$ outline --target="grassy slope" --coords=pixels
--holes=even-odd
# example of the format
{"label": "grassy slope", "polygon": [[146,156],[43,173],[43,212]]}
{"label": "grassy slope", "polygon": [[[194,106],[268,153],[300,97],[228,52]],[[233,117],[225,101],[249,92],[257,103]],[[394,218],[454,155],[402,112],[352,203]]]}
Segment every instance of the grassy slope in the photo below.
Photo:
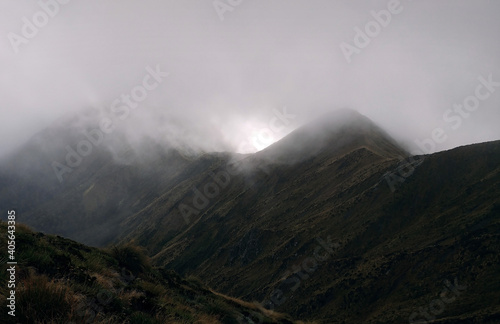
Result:
{"label": "grassy slope", "polygon": [[[193,177],[202,172],[215,161],[216,157],[208,156],[196,159],[183,156],[179,151],[151,144],[142,148],[150,153],[144,155],[127,148],[118,148],[119,153],[112,154],[103,148],[96,149],[77,167],[63,176],[64,181],[59,183],[51,166],[52,161],[65,162],[64,150],[60,148],[45,152],[35,144],[29,143],[19,152],[0,164],[0,204],[10,206],[23,215],[23,222],[40,231],[62,235],[93,246],[104,246],[120,234],[118,225],[122,220],[139,211],[186,178]],[[60,137],[65,138],[64,132]]]}
{"label": "grassy slope", "polygon": [[[303,319],[316,319],[323,323],[382,323],[408,321],[409,315],[420,307],[425,307],[441,293],[444,279],[452,281],[456,277],[467,284],[468,290],[439,317],[442,322],[467,322],[474,318],[484,322],[497,321],[500,311],[495,301],[499,300],[500,270],[498,255],[500,226],[500,142],[494,142],[464,147],[428,156],[410,177],[392,194],[383,178],[384,173],[396,169],[399,160],[384,158],[365,147],[341,156],[320,155],[296,165],[267,165],[268,175],[260,169],[244,176],[234,177],[229,188],[215,198],[186,231],[162,238],[162,215],[176,214],[176,200],[170,197],[161,204],[151,206],[153,216],[147,226],[156,226],[155,236],[138,235],[139,242],[156,251],[155,262],[175,269],[184,274],[194,274],[223,292],[250,300],[264,300],[278,287],[285,293],[286,301],[276,308]],[[313,254],[317,237],[325,239],[330,235],[341,245],[333,258],[322,264],[293,292],[282,280],[286,272]],[[200,188],[211,180],[208,176],[193,183]],[[189,202],[188,193],[183,200]]]}
{"label": "grassy slope", "polygon": [[[396,169],[401,151],[374,127],[368,126],[369,133],[344,132],[328,135],[318,143],[315,131],[304,141],[310,152],[304,160],[296,144],[297,138],[286,137],[275,152],[282,157],[269,162],[264,153],[252,156],[243,163],[245,171],[231,177],[231,183],[186,225],[179,211],[179,203],[192,205],[193,187],[201,189],[213,180],[209,173],[224,170],[230,157],[223,155],[206,155],[187,164],[184,157],[174,155],[154,160],[145,175],[143,165],[120,167],[95,155],[74,172],[84,180],[65,183],[73,186],[67,190],[57,189],[47,197],[46,182],[41,180],[33,185],[29,175],[23,182],[14,177],[0,192],[3,203],[24,208],[34,201],[42,204],[19,214],[38,222],[51,221],[50,228],[71,226],[72,232],[87,235],[126,220],[101,237],[122,233],[121,242],[135,241],[148,248],[155,264],[174,269],[184,275],[195,275],[219,291],[248,300],[272,299],[272,292],[279,288],[285,294],[276,309],[304,319],[315,319],[322,323],[373,323],[406,322],[412,312],[438,298],[445,280],[457,279],[469,288],[436,319],[442,323],[498,321],[499,262],[498,255],[500,166],[500,142],[469,146],[428,156],[412,175],[393,194],[383,178],[385,173]],[[311,273],[300,273],[300,284],[295,291],[283,280],[289,271],[312,255],[317,244],[316,238],[334,238],[339,247],[330,259],[322,263]],[[41,253],[31,265],[41,268],[48,262],[46,271],[51,271],[64,262],[46,257]],[[337,140],[349,142],[348,146],[340,151]],[[290,164],[288,160],[290,149],[298,163]],[[25,194],[21,198],[11,193],[11,189]],[[118,211],[106,208],[119,205]],[[47,273],[52,280],[57,273]],[[275,146],[266,150],[274,154]]]}
{"label": "grassy slope", "polygon": [[[293,323],[288,317],[277,313],[267,314],[255,305],[222,295],[209,290],[198,280],[194,278],[186,280],[178,276],[175,272],[151,267],[148,260],[139,249],[130,246],[108,251],[89,247],[61,237],[33,232],[25,226],[18,224],[16,235],[17,252],[15,257],[18,261],[16,297],[17,301],[15,322],[7,313],[5,302],[7,295],[7,272],[3,264],[0,276],[0,297],[3,301],[0,323],[163,323],[251,323],[250,319],[260,319],[266,323]],[[4,262],[7,257],[5,234],[0,239],[2,250],[0,257]],[[0,225],[0,232],[6,233],[7,227],[3,221]]]}

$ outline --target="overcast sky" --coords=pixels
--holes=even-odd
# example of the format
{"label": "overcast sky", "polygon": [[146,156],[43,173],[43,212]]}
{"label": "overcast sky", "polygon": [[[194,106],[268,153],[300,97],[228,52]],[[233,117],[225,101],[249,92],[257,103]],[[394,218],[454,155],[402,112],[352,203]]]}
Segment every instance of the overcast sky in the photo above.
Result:
{"label": "overcast sky", "polygon": [[[466,144],[500,139],[500,89],[499,85],[480,86],[489,78],[500,82],[500,1],[463,1],[398,1],[268,0],[222,0],[215,3],[211,0],[108,0],[63,0],[51,16],[44,14],[38,1],[3,0],[0,5],[0,153],[9,151],[62,116],[89,107],[109,107],[113,101],[142,83],[147,66],[170,73],[157,88],[148,92],[147,97],[128,120],[133,130],[152,127],[146,120],[151,117],[158,123],[157,114],[173,115],[186,121],[194,128],[203,130],[200,140],[223,141],[235,147],[267,126],[275,115],[273,109],[297,115],[287,128],[271,135],[277,139],[308,118],[326,110],[347,107],[355,109],[375,121],[397,139],[406,143],[431,137],[434,129],[442,128],[447,139],[435,146],[438,151]],[[470,96],[468,103],[474,111],[448,112],[448,122],[442,116],[456,104],[461,104]],[[356,48],[355,35],[367,27],[371,36],[358,36],[358,41],[370,42]],[[379,18],[389,22],[377,22],[371,12],[385,10]],[[34,32],[26,23],[39,25]]]}

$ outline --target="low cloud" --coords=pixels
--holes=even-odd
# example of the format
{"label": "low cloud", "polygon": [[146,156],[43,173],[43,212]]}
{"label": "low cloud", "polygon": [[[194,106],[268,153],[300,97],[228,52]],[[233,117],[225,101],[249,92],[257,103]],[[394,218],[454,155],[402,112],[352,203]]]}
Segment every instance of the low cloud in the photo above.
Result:
{"label": "low cloud", "polygon": [[[272,143],[261,133],[267,128],[275,110],[286,108],[298,118],[282,132],[273,134],[272,140],[276,141],[310,118],[338,108],[353,108],[372,119],[408,148],[417,148],[414,141],[432,138],[434,129],[441,128],[446,132],[447,140],[435,146],[434,152],[466,144],[499,139],[500,91],[493,91],[487,100],[482,100],[473,114],[463,120],[458,130],[444,120],[442,115],[474,93],[481,75],[500,82],[500,48],[496,41],[500,28],[497,14],[500,4],[490,1],[400,1],[397,14],[347,63],[341,44],[353,42],[357,30],[376,20],[373,13],[389,9],[391,1],[362,1],[334,2],[325,0],[307,1],[243,1],[220,17],[212,2],[188,1],[70,1],[42,0],[38,2],[10,2],[2,5],[0,27],[4,31],[0,45],[0,118],[3,122],[0,132],[0,157],[5,156],[27,141],[33,134],[88,110],[99,111],[98,119],[111,112],[113,101],[142,83],[146,67],[160,65],[169,75],[118,127],[130,143],[139,143],[145,136],[161,142],[184,143],[203,151],[257,151]],[[59,11],[52,16],[43,7],[59,2]],[[87,125],[83,113],[80,121],[66,124],[84,129]],[[29,40],[13,46],[12,33]],[[30,22],[38,29],[35,35],[22,35],[31,28]],[[44,9],[50,19],[42,25]],[[252,141],[259,144],[242,147]]]}

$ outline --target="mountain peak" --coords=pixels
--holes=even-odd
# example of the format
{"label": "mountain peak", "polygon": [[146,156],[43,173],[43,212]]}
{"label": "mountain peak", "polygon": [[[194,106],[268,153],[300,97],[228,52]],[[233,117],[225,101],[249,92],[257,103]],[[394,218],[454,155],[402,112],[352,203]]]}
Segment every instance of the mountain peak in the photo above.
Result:
{"label": "mountain peak", "polygon": [[284,138],[265,149],[257,154],[260,158],[280,163],[292,163],[299,162],[312,157],[323,153],[330,154],[340,154],[358,149],[365,148],[385,158],[394,158],[398,156],[406,156],[407,154],[387,133],[367,117],[352,109],[340,109],[338,110],[330,111],[297,129]]}

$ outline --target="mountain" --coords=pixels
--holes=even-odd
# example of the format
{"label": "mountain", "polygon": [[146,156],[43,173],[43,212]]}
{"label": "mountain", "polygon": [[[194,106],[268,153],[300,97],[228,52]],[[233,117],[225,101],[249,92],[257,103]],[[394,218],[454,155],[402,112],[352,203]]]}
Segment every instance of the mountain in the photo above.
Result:
{"label": "mountain", "polygon": [[341,109],[325,114],[319,118],[294,131],[286,137],[256,154],[256,158],[281,163],[296,163],[312,157],[317,157],[326,154],[330,155],[344,153],[363,147],[369,148],[375,153],[382,156],[395,158],[408,155],[388,134],[366,117],[351,109]]}
{"label": "mountain", "polygon": [[[351,110],[333,112],[303,126],[264,150],[250,155],[239,155],[228,153],[202,153],[186,155],[180,148],[150,145],[144,152],[155,151],[144,160],[132,150],[126,164],[106,150],[86,160],[62,186],[48,190],[43,187],[42,176],[37,173],[23,180],[19,173],[0,171],[0,179],[8,179],[11,185],[0,187],[0,196],[4,205],[13,197],[27,223],[37,228],[101,246],[110,243],[125,245],[131,242],[143,247],[155,266],[176,271],[183,277],[194,276],[221,293],[249,301],[255,301],[269,309],[289,314],[294,318],[322,323],[391,323],[429,321],[444,323],[494,323],[499,321],[500,262],[498,258],[500,221],[500,141],[466,146],[430,155],[412,157],[381,129],[367,118]],[[43,192],[33,199],[26,192]]]}
{"label": "mountain", "polygon": [[[130,145],[122,132],[118,131],[106,136],[99,130],[98,119],[94,111],[84,111],[82,115],[62,120],[36,135],[13,155],[0,163],[0,204],[16,209],[23,218],[23,222],[40,231],[62,235],[93,246],[103,246],[111,242],[119,234],[116,230],[118,225],[122,220],[144,208],[155,199],[182,181],[203,171],[218,159],[216,155],[204,155],[198,158],[201,154],[165,143],[161,144],[149,138],[142,138],[139,144]],[[90,149],[86,148],[85,143],[90,144]]]}
{"label": "mountain", "polygon": [[[240,172],[231,176],[228,184],[213,198],[206,197],[207,205],[189,214],[190,223],[181,229],[172,225],[183,218],[180,206],[204,205],[200,192],[216,181],[212,175],[221,175],[232,167],[222,164],[168,193],[126,221],[135,229],[127,233],[122,242],[133,239],[149,250],[155,263],[174,269],[182,274],[199,276],[209,285],[233,296],[261,302],[269,308],[287,312],[298,319],[314,319],[321,323],[393,323],[405,321],[421,307],[426,307],[441,293],[444,282],[465,282],[471,295],[447,306],[441,318],[442,322],[464,323],[474,319],[493,322],[499,318],[499,310],[495,303],[484,300],[497,300],[499,279],[495,274],[500,270],[497,255],[499,226],[500,142],[480,144],[418,158],[418,163],[406,164],[399,159],[407,154],[375,127],[363,127],[363,132],[350,125],[325,135],[320,146],[312,147],[308,138],[301,144],[294,139],[319,128],[306,126],[265,150],[238,162]],[[332,250],[328,261],[320,262],[314,255],[318,248],[323,254],[325,245]],[[404,180],[393,193],[390,189],[388,172]],[[358,134],[357,139],[337,137],[350,131]]]}

